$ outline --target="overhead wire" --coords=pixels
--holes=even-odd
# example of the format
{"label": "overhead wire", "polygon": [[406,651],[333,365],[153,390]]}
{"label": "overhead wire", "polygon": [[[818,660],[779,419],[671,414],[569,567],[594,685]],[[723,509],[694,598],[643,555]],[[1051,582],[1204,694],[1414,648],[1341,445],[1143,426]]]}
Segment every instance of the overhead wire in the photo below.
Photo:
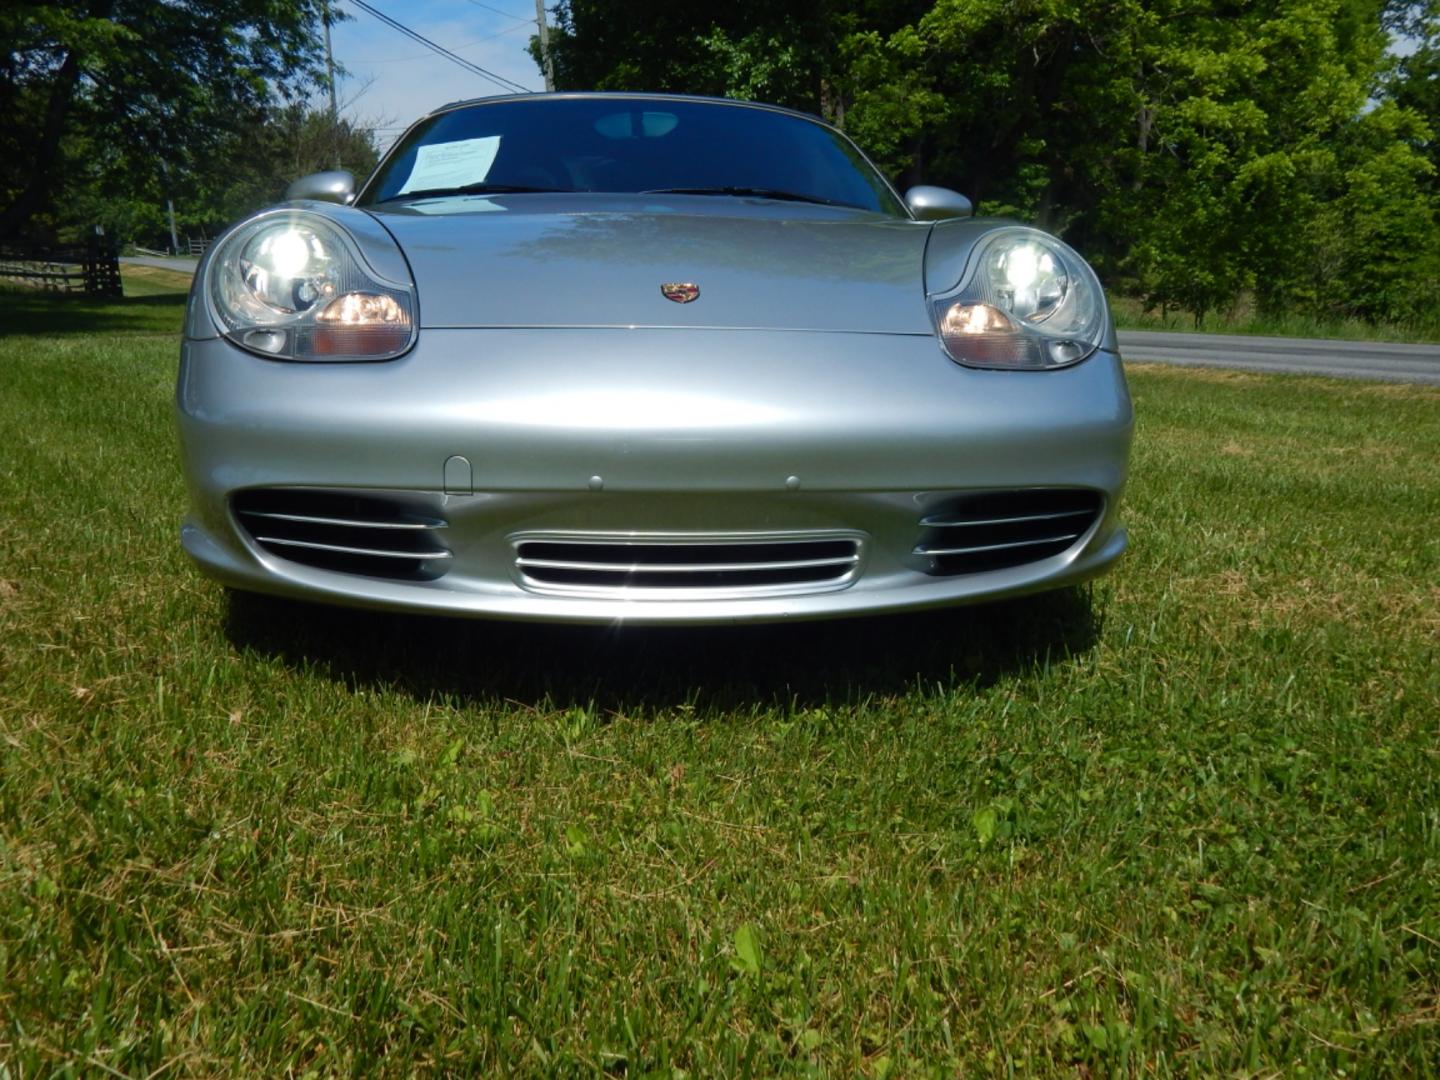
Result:
{"label": "overhead wire", "polygon": [[472,5],[502,16],[522,22],[535,22],[534,16],[517,16],[485,3],[480,0],[468,0]]}
{"label": "overhead wire", "polygon": [[[348,64],[372,64],[410,62],[427,57],[432,54],[428,50],[426,54],[415,54],[407,56],[382,58],[345,57]],[[522,23],[475,40],[456,45],[454,48],[468,48],[527,28]]]}
{"label": "overhead wire", "polygon": [[514,81],[490,71],[458,55],[375,8],[364,0],[351,0],[358,6],[387,25],[399,31],[408,37],[475,74],[510,92],[527,93],[531,92],[528,88]]}
{"label": "overhead wire", "polygon": [[461,57],[375,8],[364,0],[348,0],[352,3],[389,26],[440,55],[509,92],[520,93],[532,93],[530,89],[516,82],[488,70]]}

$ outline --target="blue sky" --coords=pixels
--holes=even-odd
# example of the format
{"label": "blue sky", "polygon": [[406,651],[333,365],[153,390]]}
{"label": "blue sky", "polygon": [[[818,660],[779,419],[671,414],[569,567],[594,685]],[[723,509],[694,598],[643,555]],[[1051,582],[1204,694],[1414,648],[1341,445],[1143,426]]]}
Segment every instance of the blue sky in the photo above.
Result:
{"label": "blue sky", "polygon": [[[332,44],[336,59],[348,73],[338,86],[343,115],[355,122],[377,127],[377,143],[385,148],[409,123],[436,106],[459,99],[502,92],[499,88],[401,34],[354,5],[337,0],[335,6],[352,17],[332,27]],[[534,0],[388,0],[366,0],[373,7],[473,63],[533,90],[543,90],[543,79],[527,52],[528,39],[535,31]]]}

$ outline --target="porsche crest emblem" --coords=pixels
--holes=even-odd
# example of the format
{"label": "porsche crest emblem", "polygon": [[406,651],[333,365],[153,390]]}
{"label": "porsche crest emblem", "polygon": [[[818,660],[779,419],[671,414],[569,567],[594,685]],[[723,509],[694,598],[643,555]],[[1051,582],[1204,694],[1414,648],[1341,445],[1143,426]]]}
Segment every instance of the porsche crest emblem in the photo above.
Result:
{"label": "porsche crest emblem", "polygon": [[663,283],[660,287],[661,291],[665,298],[674,302],[684,304],[694,301],[700,294],[699,286],[693,283]]}

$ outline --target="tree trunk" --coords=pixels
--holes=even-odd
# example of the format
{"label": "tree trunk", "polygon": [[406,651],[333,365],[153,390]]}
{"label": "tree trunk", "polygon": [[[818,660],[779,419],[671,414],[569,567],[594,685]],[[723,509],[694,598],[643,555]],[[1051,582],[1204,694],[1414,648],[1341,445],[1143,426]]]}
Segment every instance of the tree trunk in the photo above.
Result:
{"label": "tree trunk", "polygon": [[1155,107],[1141,103],[1137,111],[1136,121],[1137,125],[1136,148],[1138,152],[1137,170],[1131,185],[1133,191],[1140,191],[1143,186],[1145,171],[1144,160],[1149,148],[1150,137],[1155,119]]}
{"label": "tree trunk", "polygon": [[79,54],[72,48],[58,70],[50,94],[29,180],[14,201],[0,213],[0,239],[9,239],[18,234],[40,208],[50,187],[51,177],[59,154],[60,144],[80,74]]}
{"label": "tree trunk", "polygon": [[820,93],[821,117],[832,124],[838,129],[843,131],[845,122],[845,109],[843,96],[838,87],[833,84],[823,76],[820,81]]}

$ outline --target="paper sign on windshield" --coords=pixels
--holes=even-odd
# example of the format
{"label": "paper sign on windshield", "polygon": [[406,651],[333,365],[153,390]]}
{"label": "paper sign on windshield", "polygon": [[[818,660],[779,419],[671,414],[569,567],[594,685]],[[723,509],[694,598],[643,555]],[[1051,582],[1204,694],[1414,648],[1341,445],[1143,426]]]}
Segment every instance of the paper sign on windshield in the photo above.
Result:
{"label": "paper sign on windshield", "polygon": [[402,194],[435,188],[451,188],[484,182],[497,154],[500,141],[499,135],[420,146],[417,150],[415,162],[410,175],[397,194]]}

